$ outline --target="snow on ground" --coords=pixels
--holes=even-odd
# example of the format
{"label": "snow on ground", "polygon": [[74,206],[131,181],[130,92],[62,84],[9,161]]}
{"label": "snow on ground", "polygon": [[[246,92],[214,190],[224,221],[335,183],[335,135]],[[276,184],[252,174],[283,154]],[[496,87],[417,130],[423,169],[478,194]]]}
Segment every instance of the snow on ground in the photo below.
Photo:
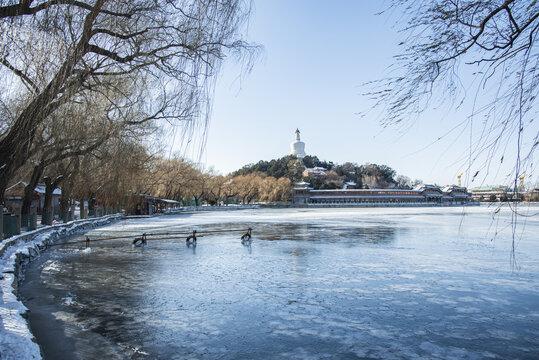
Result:
{"label": "snow on ground", "polygon": [[69,236],[79,231],[87,230],[92,227],[108,223],[118,218],[120,215],[112,215],[96,219],[75,221],[60,225],[49,226],[34,231],[21,234],[4,240],[0,245],[0,359],[15,359],[19,360],[34,359],[41,359],[39,346],[33,340],[33,336],[29,330],[27,322],[23,316],[28,310],[17,298],[14,287],[17,283],[18,265],[21,255],[32,258],[39,255],[40,247],[48,242],[52,242],[60,238]]}

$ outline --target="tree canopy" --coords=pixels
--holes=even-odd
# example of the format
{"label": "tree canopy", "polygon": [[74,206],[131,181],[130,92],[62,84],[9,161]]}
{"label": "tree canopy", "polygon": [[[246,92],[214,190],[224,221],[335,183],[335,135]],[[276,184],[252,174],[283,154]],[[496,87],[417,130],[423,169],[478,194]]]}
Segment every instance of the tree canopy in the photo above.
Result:
{"label": "tree canopy", "polygon": [[214,74],[218,72],[221,62],[229,55],[249,56],[257,50],[242,39],[243,26],[250,10],[250,2],[241,0],[194,0],[172,1],[134,0],[94,0],[66,1],[0,0],[0,81],[7,85],[0,88],[0,202],[8,181],[30,158],[37,131],[52,116],[68,116],[74,104],[91,103],[95,96],[105,97],[105,107],[98,116],[133,129],[150,123],[154,126],[177,125],[181,123],[196,123],[207,114]]}

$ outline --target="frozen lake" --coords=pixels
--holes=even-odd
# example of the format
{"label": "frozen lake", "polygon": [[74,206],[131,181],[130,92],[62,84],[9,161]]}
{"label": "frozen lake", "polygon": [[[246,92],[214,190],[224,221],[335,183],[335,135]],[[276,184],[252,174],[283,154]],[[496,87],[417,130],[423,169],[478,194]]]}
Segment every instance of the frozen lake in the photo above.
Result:
{"label": "frozen lake", "polygon": [[[183,240],[149,241],[147,248],[132,248],[129,239],[92,243],[91,252],[82,252],[83,244],[53,248],[28,266],[25,282],[20,289],[25,305],[31,310],[29,321],[47,359],[325,359],[400,358],[485,359],[538,359],[539,352],[539,216],[520,218],[516,234],[516,270],[511,264],[512,231],[510,212],[502,211],[495,215],[492,207],[467,208],[327,209],[267,209],[201,213],[127,220],[87,233],[92,238],[167,231],[232,229],[252,227],[254,241],[250,247],[241,244],[238,233],[209,234],[199,239],[197,248],[187,247]],[[539,208],[520,207],[522,214],[538,214]]]}

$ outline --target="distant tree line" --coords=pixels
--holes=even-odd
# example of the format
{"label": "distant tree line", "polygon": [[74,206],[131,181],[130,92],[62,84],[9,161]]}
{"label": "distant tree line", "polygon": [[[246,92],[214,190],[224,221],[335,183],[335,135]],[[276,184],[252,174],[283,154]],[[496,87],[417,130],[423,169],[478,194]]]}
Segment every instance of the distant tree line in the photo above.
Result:
{"label": "distant tree line", "polygon": [[157,159],[153,170],[146,174],[147,178],[143,183],[152,185],[146,193],[164,198],[178,201],[183,205],[228,205],[232,203],[239,204],[251,204],[255,202],[285,202],[290,200],[291,181],[284,177],[278,178],[261,173],[253,173],[242,175],[236,175],[230,174],[226,176],[216,174],[212,169],[206,170],[186,160],[179,158],[172,159]]}
{"label": "distant tree line", "polygon": [[[184,206],[244,204],[251,204],[255,202],[264,202],[273,203],[290,201],[291,182],[287,177],[277,178],[260,173],[224,176],[179,157],[165,158],[155,155],[151,155],[145,147],[134,143],[117,142],[105,148],[96,150],[92,156],[57,162],[45,169],[43,181],[47,190],[45,209],[50,209],[52,192],[57,187],[61,187],[62,193],[60,204],[60,214],[65,217],[69,211],[73,211],[77,201],[84,211],[84,202],[88,203],[88,210],[92,211],[97,207],[119,211],[128,205],[129,198],[145,195],[149,195],[177,201]],[[35,173],[35,165],[29,163],[20,170],[19,179],[27,179]],[[33,197],[33,190],[24,196],[24,202],[31,204]],[[44,210],[49,215],[48,219],[43,219],[43,223],[51,223],[52,212]]]}

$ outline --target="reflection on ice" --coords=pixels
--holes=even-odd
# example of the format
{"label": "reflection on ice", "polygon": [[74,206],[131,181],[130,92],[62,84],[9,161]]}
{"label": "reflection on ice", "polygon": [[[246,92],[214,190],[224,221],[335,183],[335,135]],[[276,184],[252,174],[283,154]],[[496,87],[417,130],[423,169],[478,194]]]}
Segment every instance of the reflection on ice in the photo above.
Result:
{"label": "reflection on ice", "polygon": [[[126,221],[90,234],[96,236],[124,233],[139,236],[142,232],[177,231],[253,228],[253,241],[245,244],[237,233],[206,234],[198,239],[196,247],[182,239],[149,240],[147,247],[133,249],[128,241],[113,241],[93,246],[91,253],[83,255],[73,247],[55,248],[31,264],[21,291],[31,312],[30,321],[46,354],[70,354],[84,358],[129,358],[136,359],[173,358],[221,359],[422,358],[531,358],[539,352],[539,245],[536,240],[539,224],[533,220],[528,222],[519,245],[520,272],[512,272],[508,259],[510,233],[501,227],[496,244],[485,235],[492,223],[488,210],[473,209],[464,217],[461,209],[322,209],[318,210],[267,210],[209,213]],[[46,335],[48,329],[57,327],[64,339],[50,342]],[[39,323],[41,314],[54,314],[60,322]]]}
{"label": "reflection on ice", "polygon": [[357,243],[365,243],[376,244],[391,243],[394,239],[397,228],[385,225],[336,227],[329,227],[317,224],[293,224],[287,223],[275,225],[275,224],[270,225],[269,224],[253,224],[256,228],[258,233],[257,238],[264,240],[270,240],[313,241],[331,243],[346,243],[350,244]]}

